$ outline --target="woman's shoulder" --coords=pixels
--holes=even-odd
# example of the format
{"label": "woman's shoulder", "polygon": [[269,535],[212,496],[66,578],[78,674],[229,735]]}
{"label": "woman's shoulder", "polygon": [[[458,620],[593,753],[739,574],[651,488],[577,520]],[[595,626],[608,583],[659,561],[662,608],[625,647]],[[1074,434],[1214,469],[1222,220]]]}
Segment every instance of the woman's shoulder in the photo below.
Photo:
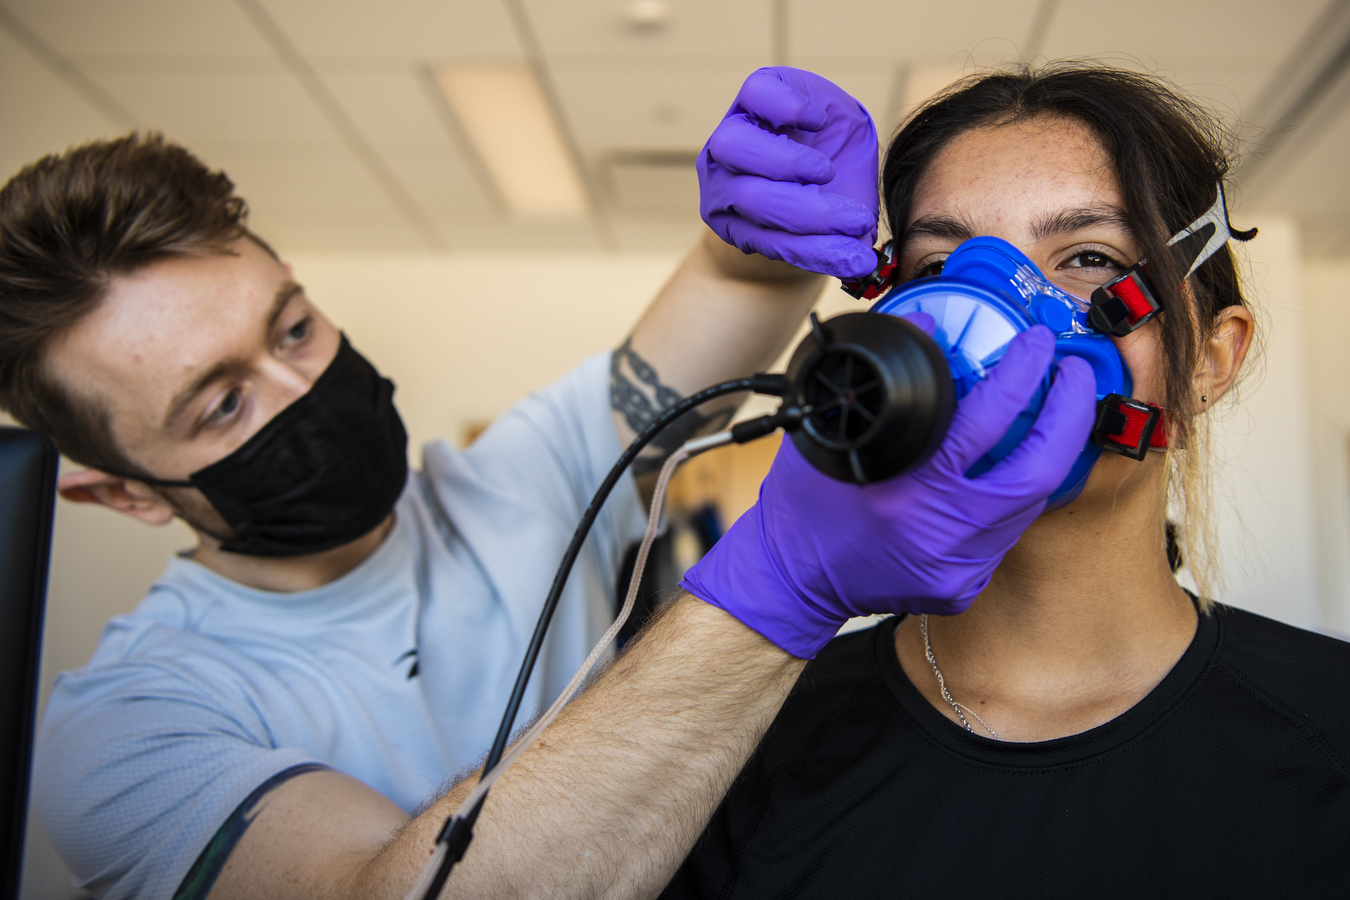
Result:
{"label": "woman's shoulder", "polygon": [[1211,614],[1217,618],[1221,629],[1220,655],[1231,662],[1264,671],[1277,678],[1290,674],[1305,675],[1317,671],[1330,678],[1350,682],[1350,642],[1342,638],[1301,628],[1237,608],[1216,604]]}
{"label": "woman's shoulder", "polygon": [[1210,614],[1217,618],[1221,634],[1214,663],[1254,698],[1300,729],[1313,731],[1332,746],[1345,763],[1350,777],[1350,642],[1328,635],[1303,629],[1236,608],[1217,605]]}

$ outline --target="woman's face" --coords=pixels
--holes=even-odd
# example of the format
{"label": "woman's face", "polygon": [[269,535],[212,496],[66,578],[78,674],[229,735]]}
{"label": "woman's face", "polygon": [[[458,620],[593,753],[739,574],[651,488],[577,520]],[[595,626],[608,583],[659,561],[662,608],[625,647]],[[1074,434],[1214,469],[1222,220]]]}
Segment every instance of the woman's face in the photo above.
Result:
{"label": "woman's face", "polygon": [[[1121,192],[1112,164],[1090,131],[1074,121],[1047,116],[1023,122],[975,128],[960,135],[938,154],[919,181],[899,251],[899,270],[902,281],[938,274],[947,255],[966,240],[978,236],[996,236],[1020,248],[1058,287],[1087,299],[1095,288],[1140,260],[1139,245],[1127,225]],[[1134,379],[1133,397],[1160,405],[1165,402],[1157,321],[1115,342]],[[1140,485],[1161,474],[1161,454],[1150,454],[1146,464],[1105,453],[1076,506],[1136,483]]]}

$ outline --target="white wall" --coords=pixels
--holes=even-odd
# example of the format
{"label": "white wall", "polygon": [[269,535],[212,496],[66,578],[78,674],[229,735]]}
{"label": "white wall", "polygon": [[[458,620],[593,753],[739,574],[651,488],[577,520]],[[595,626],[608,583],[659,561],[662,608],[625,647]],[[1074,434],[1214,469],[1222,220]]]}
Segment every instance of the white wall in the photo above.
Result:
{"label": "white wall", "polygon": [[1317,505],[1318,548],[1326,627],[1350,636],[1350,345],[1350,260],[1317,260],[1306,265],[1304,279],[1307,303],[1312,442],[1318,476]]}
{"label": "white wall", "polygon": [[1316,486],[1308,393],[1307,304],[1304,297],[1298,226],[1288,218],[1268,217],[1257,220],[1260,236],[1239,250],[1245,287],[1257,313],[1260,344],[1254,352],[1234,400],[1221,403],[1215,413],[1214,436],[1216,507],[1225,589],[1219,592],[1219,600],[1303,627],[1320,627],[1324,622],[1316,523]]}
{"label": "white wall", "polygon": [[421,255],[363,256],[300,256],[293,260],[296,276],[325,313],[347,332],[354,345],[399,385],[396,400],[407,423],[413,449],[434,436],[457,440],[465,423],[493,417],[531,390],[554,380],[587,355],[616,346],[678,261],[676,255],[558,255],[525,259],[520,254],[466,257]]}

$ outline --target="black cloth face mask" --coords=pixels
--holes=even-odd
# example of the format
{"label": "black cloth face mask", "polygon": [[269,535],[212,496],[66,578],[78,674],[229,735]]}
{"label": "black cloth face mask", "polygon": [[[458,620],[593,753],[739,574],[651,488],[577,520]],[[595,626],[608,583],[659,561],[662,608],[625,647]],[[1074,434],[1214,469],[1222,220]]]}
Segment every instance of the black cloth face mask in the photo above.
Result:
{"label": "black cloth face mask", "polygon": [[406,430],[392,402],[394,385],[353,349],[343,334],[336,357],[305,394],[275,416],[241,446],[222,459],[191,474],[186,482],[127,476],[153,485],[198,488],[232,529],[234,537],[220,545],[223,550],[258,557],[289,557],[319,552],[349,543],[376,528],[389,514],[402,491],[408,475]]}

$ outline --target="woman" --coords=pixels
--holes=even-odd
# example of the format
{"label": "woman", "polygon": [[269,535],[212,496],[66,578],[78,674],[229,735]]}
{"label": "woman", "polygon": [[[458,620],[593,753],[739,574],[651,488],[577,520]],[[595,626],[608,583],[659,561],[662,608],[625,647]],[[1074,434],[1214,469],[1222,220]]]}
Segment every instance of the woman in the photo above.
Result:
{"label": "woman", "polygon": [[[962,615],[902,617],[833,641],[807,668],[774,725],[666,893],[670,897],[980,896],[1008,889],[1039,896],[1317,896],[1344,893],[1350,854],[1350,646],[1223,606],[1211,600],[1203,495],[1206,415],[1233,388],[1252,343],[1253,323],[1226,246],[1184,281],[1166,252],[1167,239],[1210,207],[1229,169],[1218,127],[1208,115],[1156,78],[1097,66],[1057,65],[967,78],[917,112],[894,138],[883,166],[883,194],[902,281],[936,275],[945,257],[968,238],[992,234],[1016,245],[1054,283],[1080,297],[1146,258],[1164,313],[1117,343],[1140,399],[1165,408],[1169,449],[1140,461],[1104,454],[1075,502],[1040,516],[1006,556],[974,603]],[[1185,553],[1202,589],[1198,597],[1180,588],[1170,567],[1165,521],[1169,491],[1185,511]]]}

